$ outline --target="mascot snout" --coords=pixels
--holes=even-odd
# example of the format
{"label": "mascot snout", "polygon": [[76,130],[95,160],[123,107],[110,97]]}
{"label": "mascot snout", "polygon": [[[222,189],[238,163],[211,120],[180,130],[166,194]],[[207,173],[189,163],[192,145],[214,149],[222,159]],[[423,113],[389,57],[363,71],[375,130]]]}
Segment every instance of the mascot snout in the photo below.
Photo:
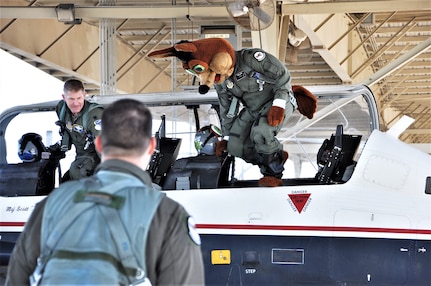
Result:
{"label": "mascot snout", "polygon": [[200,94],[205,94],[209,91],[210,87],[206,85],[200,85],[198,90]]}

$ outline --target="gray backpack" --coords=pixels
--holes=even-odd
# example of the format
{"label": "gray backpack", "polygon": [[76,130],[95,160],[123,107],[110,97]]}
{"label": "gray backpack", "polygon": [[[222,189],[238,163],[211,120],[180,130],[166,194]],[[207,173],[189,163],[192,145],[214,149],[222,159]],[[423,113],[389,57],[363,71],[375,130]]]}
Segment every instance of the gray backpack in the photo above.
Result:
{"label": "gray backpack", "polygon": [[[145,248],[148,229],[162,196],[160,192],[144,187],[142,182],[133,176],[106,171],[101,171],[97,175],[102,177],[115,175],[119,176],[116,183],[102,187],[93,177],[63,184],[58,191],[51,194],[45,206],[41,237],[41,252],[36,269],[30,278],[31,285],[47,284],[83,284],[152,285],[146,275],[145,259],[137,249]],[[120,214],[124,203],[133,210],[142,210],[142,216],[132,215],[128,216],[129,212],[125,210]],[[58,211],[55,206],[68,210],[62,214],[61,218],[57,220]],[[135,235],[130,233],[140,227],[145,230]],[[84,188],[76,188],[78,183]]]}

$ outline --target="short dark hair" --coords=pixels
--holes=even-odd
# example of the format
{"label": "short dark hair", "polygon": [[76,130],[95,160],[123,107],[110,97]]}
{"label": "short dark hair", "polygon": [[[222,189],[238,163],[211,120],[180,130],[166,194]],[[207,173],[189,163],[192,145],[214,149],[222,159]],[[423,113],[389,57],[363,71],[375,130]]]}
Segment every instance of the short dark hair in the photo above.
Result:
{"label": "short dark hair", "polygon": [[108,155],[141,155],[149,146],[152,136],[152,116],[150,111],[146,105],[136,100],[130,99],[121,99],[108,106],[102,113],[102,124],[101,137],[103,152]]}
{"label": "short dark hair", "polygon": [[83,83],[79,80],[75,79],[70,79],[65,82],[63,90],[65,94],[68,91],[76,92],[80,90],[85,90],[84,87]]}

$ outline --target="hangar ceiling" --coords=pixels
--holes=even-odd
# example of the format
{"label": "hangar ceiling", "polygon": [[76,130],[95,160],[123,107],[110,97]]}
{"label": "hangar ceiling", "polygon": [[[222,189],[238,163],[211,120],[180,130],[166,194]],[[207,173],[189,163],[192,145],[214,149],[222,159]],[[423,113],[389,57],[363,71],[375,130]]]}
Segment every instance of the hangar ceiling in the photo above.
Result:
{"label": "hangar ceiling", "polygon": [[[431,2],[427,0],[390,0],[372,1],[366,0],[336,1],[314,0],[276,1],[276,16],[270,28],[260,31],[251,31],[236,24],[229,15],[225,6],[225,0],[188,0],[178,1],[156,0],[152,1],[138,0],[85,0],[71,1],[37,0],[0,0],[0,47],[6,51],[63,81],[74,76],[83,80],[90,94],[101,94],[101,67],[107,64],[101,55],[101,44],[104,40],[100,22],[108,20],[115,28],[116,44],[110,60],[114,65],[115,93],[150,93],[182,90],[186,86],[197,84],[191,76],[184,72],[180,63],[174,59],[150,59],[146,55],[156,49],[168,47],[181,40],[194,40],[209,35],[228,35],[237,48],[261,47],[276,55],[285,62],[292,76],[292,83],[306,86],[317,85],[368,84],[376,96],[381,115],[382,129],[388,128],[404,114],[413,117],[416,121],[400,138],[408,143],[431,143]],[[293,27],[297,27],[306,33],[311,43],[311,48],[297,51],[294,58],[287,41],[288,30]],[[75,16],[83,22],[74,26],[57,21],[55,10],[57,4],[75,3]]]}

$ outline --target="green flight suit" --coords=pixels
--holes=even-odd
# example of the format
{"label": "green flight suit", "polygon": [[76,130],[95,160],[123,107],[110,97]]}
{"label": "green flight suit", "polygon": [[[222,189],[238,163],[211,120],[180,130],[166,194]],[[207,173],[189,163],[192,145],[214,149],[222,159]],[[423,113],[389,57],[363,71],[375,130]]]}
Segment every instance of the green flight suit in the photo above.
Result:
{"label": "green flight suit", "polygon": [[75,147],[76,151],[75,161],[71,165],[69,171],[70,178],[73,180],[82,178],[93,174],[95,168],[100,162],[100,156],[97,152],[93,140],[94,138],[99,135],[101,128],[101,117],[103,110],[102,106],[85,101],[83,109],[79,112],[77,116],[73,116],[63,99],[56,105],[56,112],[61,123],[62,127],[62,144],[66,150],[70,150],[72,143]]}
{"label": "green flight suit", "polygon": [[[236,62],[233,74],[221,84],[215,86],[219,99],[222,130],[224,136],[229,136],[228,143],[228,150],[232,155],[242,158],[247,162],[259,166],[263,175],[281,178],[284,170],[283,163],[283,147],[276,137],[284,123],[282,123],[277,126],[269,126],[267,118],[267,114],[276,99],[285,100],[285,115],[284,122],[290,117],[296,107],[291,86],[291,79],[290,74],[286,68],[278,59],[262,50],[258,49],[244,49],[236,52]],[[238,102],[234,103],[236,98]]]}

